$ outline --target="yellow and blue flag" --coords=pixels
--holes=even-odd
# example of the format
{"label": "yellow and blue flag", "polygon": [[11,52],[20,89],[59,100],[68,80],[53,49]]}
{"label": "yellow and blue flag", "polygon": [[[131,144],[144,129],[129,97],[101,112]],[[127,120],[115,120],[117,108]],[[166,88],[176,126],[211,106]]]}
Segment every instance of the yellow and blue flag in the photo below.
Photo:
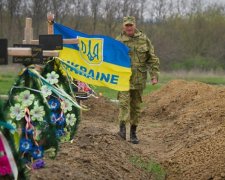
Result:
{"label": "yellow and blue flag", "polygon": [[129,54],[129,48],[122,43],[114,39],[107,36],[99,35],[90,35],[79,32],[57,23],[54,23],[54,34],[61,34],[64,39],[77,38],[79,42],[78,44],[63,45],[63,50],[60,51],[60,58],[67,62],[70,66],[67,71],[73,78],[89,84],[100,86],[104,86],[112,89],[121,91],[125,91],[129,90],[130,86],[129,81],[131,74],[131,64]]}

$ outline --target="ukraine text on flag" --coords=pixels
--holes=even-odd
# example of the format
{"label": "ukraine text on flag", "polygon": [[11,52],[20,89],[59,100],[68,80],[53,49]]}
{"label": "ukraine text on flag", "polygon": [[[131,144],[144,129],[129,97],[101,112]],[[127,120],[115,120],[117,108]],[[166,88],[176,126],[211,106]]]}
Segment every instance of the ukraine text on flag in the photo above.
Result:
{"label": "ukraine text on flag", "polygon": [[60,53],[59,57],[65,61],[65,65],[69,65],[67,71],[72,77],[78,80],[91,84],[99,86],[104,86],[113,89],[121,91],[125,91],[129,90],[129,80],[131,75],[130,60],[128,52],[129,52],[129,48],[120,42],[109,37],[101,35],[88,35],[71,29],[65,26],[55,23],[54,24],[54,34],[61,34],[65,38],[76,38],[79,40],[79,44],[64,45],[63,49]]}

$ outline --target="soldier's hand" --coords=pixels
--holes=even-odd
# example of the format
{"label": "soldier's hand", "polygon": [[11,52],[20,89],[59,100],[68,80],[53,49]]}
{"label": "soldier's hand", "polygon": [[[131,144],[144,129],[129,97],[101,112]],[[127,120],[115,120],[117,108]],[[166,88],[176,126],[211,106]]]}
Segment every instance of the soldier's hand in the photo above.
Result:
{"label": "soldier's hand", "polygon": [[47,15],[47,20],[51,22],[54,21],[54,14],[50,12],[48,12]]}
{"label": "soldier's hand", "polygon": [[158,79],[155,77],[154,76],[151,80],[152,85],[154,85],[158,83]]}

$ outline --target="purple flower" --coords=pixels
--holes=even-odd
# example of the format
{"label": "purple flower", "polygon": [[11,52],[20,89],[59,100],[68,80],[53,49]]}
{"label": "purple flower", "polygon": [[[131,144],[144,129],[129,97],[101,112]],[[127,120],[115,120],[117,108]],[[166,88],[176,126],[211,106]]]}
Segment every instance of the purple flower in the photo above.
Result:
{"label": "purple flower", "polygon": [[32,150],[32,157],[35,159],[39,159],[43,157],[43,147],[41,146],[34,146]]}
{"label": "purple flower", "polygon": [[56,99],[50,99],[48,102],[49,105],[51,110],[57,110],[60,106],[60,102]]}
{"label": "purple flower", "polygon": [[45,163],[43,159],[39,159],[35,161],[32,165],[33,169],[39,169],[44,167],[45,165]]}
{"label": "purple flower", "polygon": [[20,148],[19,148],[21,152],[27,152],[31,150],[32,148],[32,143],[30,139],[28,139],[22,138],[20,141]]}

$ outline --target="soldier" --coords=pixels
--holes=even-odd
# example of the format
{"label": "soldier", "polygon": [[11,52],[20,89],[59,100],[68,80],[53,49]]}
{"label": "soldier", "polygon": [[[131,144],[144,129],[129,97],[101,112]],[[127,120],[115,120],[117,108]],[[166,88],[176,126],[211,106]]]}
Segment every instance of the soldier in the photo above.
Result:
{"label": "soldier", "polygon": [[120,124],[119,135],[126,141],[126,123],[129,122],[130,124],[130,142],[138,145],[139,141],[136,134],[137,127],[139,122],[142,99],[143,90],[146,86],[147,75],[147,71],[149,71],[151,77],[151,81],[152,85],[156,84],[158,83],[159,67],[159,58],[155,55],[153,46],[152,46],[151,42],[147,36],[136,28],[135,17],[130,16],[124,17],[123,22],[123,32],[116,39],[120,41],[127,45],[130,49],[129,53],[131,60],[131,64],[132,74],[130,80],[130,91],[122,91],[118,93],[119,107],[119,120]]}

